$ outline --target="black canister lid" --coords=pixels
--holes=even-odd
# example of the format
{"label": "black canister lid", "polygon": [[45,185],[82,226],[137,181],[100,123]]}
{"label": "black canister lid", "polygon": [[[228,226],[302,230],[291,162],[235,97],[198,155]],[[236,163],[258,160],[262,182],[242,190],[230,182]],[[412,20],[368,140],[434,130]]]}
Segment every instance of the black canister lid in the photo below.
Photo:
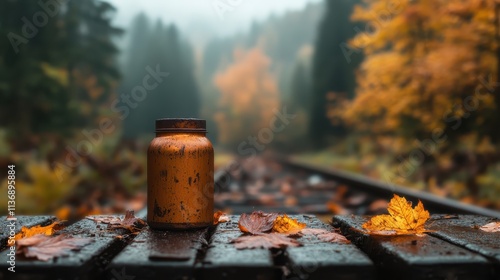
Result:
{"label": "black canister lid", "polygon": [[206,120],[201,119],[187,118],[163,118],[161,119],[157,119],[155,124],[155,128],[156,132],[206,132]]}

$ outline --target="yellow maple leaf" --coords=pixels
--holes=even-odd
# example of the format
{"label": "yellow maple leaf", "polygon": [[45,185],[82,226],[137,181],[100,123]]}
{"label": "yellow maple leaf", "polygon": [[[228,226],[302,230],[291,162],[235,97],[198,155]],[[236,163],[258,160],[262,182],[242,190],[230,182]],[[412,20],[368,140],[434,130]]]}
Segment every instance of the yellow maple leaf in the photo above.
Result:
{"label": "yellow maple leaf", "polygon": [[395,195],[388,204],[388,210],[389,214],[373,216],[368,222],[363,224],[363,228],[367,230],[371,234],[393,235],[416,234],[420,234],[426,231],[424,227],[426,222],[430,216],[428,211],[424,209],[424,207],[421,201],[419,201],[416,207],[412,209],[412,204],[403,197]]}
{"label": "yellow maple leaf", "polygon": [[52,224],[45,226],[39,226],[41,225],[34,226],[30,228],[24,226],[22,227],[20,232],[15,235],[15,240],[19,240],[23,238],[26,238],[31,237],[38,234],[48,235],[49,236],[54,234],[54,232],[62,228],[62,226],[60,222],[53,222]]}
{"label": "yellow maple leaf", "polygon": [[285,214],[278,216],[274,222],[273,229],[272,227],[273,232],[284,233],[290,234],[298,232],[306,227],[306,223],[301,223],[296,220],[289,217]]}

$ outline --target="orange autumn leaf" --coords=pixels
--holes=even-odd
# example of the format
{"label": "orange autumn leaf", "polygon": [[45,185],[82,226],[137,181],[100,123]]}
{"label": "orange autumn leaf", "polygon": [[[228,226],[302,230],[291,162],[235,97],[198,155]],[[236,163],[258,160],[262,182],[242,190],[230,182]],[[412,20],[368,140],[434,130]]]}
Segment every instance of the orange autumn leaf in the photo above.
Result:
{"label": "orange autumn leaf", "polygon": [[306,224],[305,223],[301,223],[296,220],[289,217],[285,214],[278,216],[274,222],[273,229],[272,227],[273,232],[291,234],[296,233],[305,228]]}
{"label": "orange autumn leaf", "polygon": [[388,210],[389,214],[379,215],[373,217],[367,222],[363,224],[363,228],[367,230],[369,234],[392,235],[417,234],[421,234],[425,232],[425,223],[429,218],[429,213],[424,207],[421,201],[419,201],[416,207],[412,209],[412,204],[403,197],[395,195],[388,204]]}
{"label": "orange autumn leaf", "polygon": [[49,236],[54,234],[56,231],[61,229],[64,227],[61,223],[56,221],[49,225],[45,226],[39,226],[41,225],[34,226],[30,228],[24,226],[22,227],[20,232],[15,235],[15,241],[25,238],[31,237],[35,235],[40,234]]}
{"label": "orange autumn leaf", "polygon": [[216,225],[220,223],[224,223],[229,221],[229,218],[227,214],[219,210],[214,213],[214,218],[213,225]]}

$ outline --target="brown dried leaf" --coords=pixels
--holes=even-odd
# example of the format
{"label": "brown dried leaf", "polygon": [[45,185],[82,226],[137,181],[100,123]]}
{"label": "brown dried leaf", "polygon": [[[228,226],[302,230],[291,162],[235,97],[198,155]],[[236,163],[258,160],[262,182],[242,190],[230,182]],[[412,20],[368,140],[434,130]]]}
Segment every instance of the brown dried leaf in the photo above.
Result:
{"label": "brown dried leaf", "polygon": [[274,222],[278,214],[274,213],[264,213],[261,211],[257,211],[250,214],[245,213],[241,215],[238,224],[240,230],[245,233],[258,234],[268,232],[273,228]]}
{"label": "brown dried leaf", "polygon": [[63,234],[56,236],[48,236],[41,234],[16,241],[17,246],[17,254],[23,255],[29,258],[35,258],[43,261],[47,261],[55,257],[65,256],[68,255],[71,250],[79,250],[79,249],[92,241],[92,239],[70,237]]}
{"label": "brown dried leaf", "polygon": [[378,199],[378,200],[373,201],[370,205],[368,209],[371,213],[375,212],[379,213],[388,208],[388,203],[386,200],[382,199]]}
{"label": "brown dried leaf", "polygon": [[213,225],[216,225],[220,223],[224,223],[229,221],[229,216],[225,213],[219,210],[214,213],[214,218]]}
{"label": "brown dried leaf", "polygon": [[328,202],[327,203],[327,207],[333,214],[338,215],[346,215],[350,212],[338,203],[336,202],[330,201]]}
{"label": "brown dried leaf", "polygon": [[279,233],[269,233],[267,234],[244,235],[237,238],[232,241],[237,249],[242,249],[263,248],[267,249],[274,248],[296,247],[303,245],[296,240]]}
{"label": "brown dried leaf", "polygon": [[41,226],[39,225],[28,228],[24,226],[22,227],[20,232],[15,235],[15,240],[19,240],[19,239],[31,237],[35,235],[41,234],[46,235],[52,235],[57,231],[65,227],[64,226],[61,221],[56,221],[49,225],[45,226]]}
{"label": "brown dried leaf", "polygon": [[306,227],[306,223],[301,223],[296,220],[289,217],[285,214],[284,214],[277,217],[274,222],[273,229],[272,227],[273,232],[283,233],[288,234],[293,234],[298,232]]}
{"label": "brown dried leaf", "polygon": [[305,228],[300,231],[301,236],[302,235],[318,235],[326,233],[327,233],[330,232],[325,229],[309,228]]}
{"label": "brown dried leaf", "polygon": [[421,234],[427,231],[424,227],[426,222],[430,217],[429,212],[424,209],[423,205],[420,201],[415,208],[411,208],[411,202],[409,202],[403,197],[396,195],[393,196],[388,206],[389,215],[378,215],[373,217],[367,222],[363,224],[363,228],[367,230],[369,234],[386,235],[417,234]]}
{"label": "brown dried leaf", "polygon": [[102,215],[97,215],[99,216],[88,216],[86,217],[87,219],[95,221],[97,223],[101,223],[105,224],[116,225],[121,224],[122,220],[119,216],[114,216],[110,215],[106,216]]}
{"label": "brown dried leaf", "polygon": [[117,216],[90,216],[86,217],[86,218],[94,221],[100,223],[108,224],[108,228],[113,229],[125,229],[132,233],[138,232],[141,228],[145,226],[146,224],[142,219],[135,217],[133,210],[127,210],[124,219]]}
{"label": "brown dried leaf", "polygon": [[492,222],[482,226],[479,229],[486,232],[500,232],[500,221],[496,221],[498,222]]}
{"label": "brown dried leaf", "polygon": [[338,233],[334,232],[329,232],[325,233],[317,235],[318,239],[319,239],[326,242],[339,243],[350,243],[350,241],[344,236]]}
{"label": "brown dried leaf", "polygon": [[351,242],[342,235],[338,233],[323,229],[305,228],[300,231],[299,234],[301,236],[313,235],[318,237],[319,240],[327,242],[338,243],[349,243]]}

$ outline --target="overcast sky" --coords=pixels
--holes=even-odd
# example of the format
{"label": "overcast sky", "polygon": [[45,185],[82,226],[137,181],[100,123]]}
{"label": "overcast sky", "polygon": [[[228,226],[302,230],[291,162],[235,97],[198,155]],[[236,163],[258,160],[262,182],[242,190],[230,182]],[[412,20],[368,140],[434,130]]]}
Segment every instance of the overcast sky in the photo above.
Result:
{"label": "overcast sky", "polygon": [[183,31],[188,33],[193,32],[211,36],[218,35],[228,35],[240,31],[247,30],[253,20],[262,20],[268,17],[272,14],[278,15],[282,14],[288,10],[297,10],[301,9],[310,2],[319,2],[323,0],[108,0],[118,9],[114,24],[125,28],[129,27],[130,20],[139,12],[143,11],[152,18],[156,19],[159,18],[165,23],[173,22]]}

